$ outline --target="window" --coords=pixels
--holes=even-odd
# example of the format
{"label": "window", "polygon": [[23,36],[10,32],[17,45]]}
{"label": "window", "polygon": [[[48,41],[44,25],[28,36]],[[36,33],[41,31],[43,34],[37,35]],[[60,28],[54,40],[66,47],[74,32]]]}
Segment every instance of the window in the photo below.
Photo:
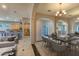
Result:
{"label": "window", "polygon": [[61,22],[60,20],[57,24],[57,26],[58,30],[57,28],[58,33],[57,31],[58,35],[58,36],[62,36],[67,34],[68,32],[68,27],[66,22],[65,24],[65,22],[61,20]]}
{"label": "window", "polygon": [[79,22],[76,22],[75,27],[75,32],[79,32]]}
{"label": "window", "polygon": [[44,29],[42,31],[44,32],[41,34],[45,35],[48,35],[48,24],[44,24],[42,28]]}

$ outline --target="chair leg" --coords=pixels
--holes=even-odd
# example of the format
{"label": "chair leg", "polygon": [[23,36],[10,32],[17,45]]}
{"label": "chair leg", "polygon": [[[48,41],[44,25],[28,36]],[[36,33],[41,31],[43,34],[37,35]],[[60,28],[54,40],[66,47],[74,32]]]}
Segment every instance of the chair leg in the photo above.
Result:
{"label": "chair leg", "polygon": [[42,42],[42,48],[44,43],[45,42]]}

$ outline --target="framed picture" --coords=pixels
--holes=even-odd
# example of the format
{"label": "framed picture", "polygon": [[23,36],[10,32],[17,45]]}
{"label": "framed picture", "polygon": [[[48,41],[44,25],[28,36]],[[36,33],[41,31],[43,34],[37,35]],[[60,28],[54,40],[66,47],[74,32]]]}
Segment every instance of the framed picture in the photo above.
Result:
{"label": "framed picture", "polygon": [[25,23],[24,26],[24,36],[30,36],[30,23]]}

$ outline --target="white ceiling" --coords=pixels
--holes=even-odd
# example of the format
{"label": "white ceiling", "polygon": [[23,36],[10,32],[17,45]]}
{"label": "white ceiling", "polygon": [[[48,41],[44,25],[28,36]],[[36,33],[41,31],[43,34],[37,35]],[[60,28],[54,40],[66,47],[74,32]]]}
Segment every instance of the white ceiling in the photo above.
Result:
{"label": "white ceiling", "polygon": [[[8,8],[4,9],[1,7],[3,4],[4,3],[0,3],[0,20],[16,20],[14,21],[18,20],[17,21],[22,17],[31,18],[33,9],[33,5],[35,4],[32,3],[5,3],[4,5],[8,6],[6,7]],[[55,17],[56,12],[59,11],[60,7],[59,8],[59,3],[39,3],[37,7],[36,12],[49,15],[54,15]],[[71,16],[69,15],[74,16],[79,16],[79,3],[63,3],[62,8],[62,9],[67,11],[67,15],[64,16],[69,17]],[[51,12],[48,12],[48,10],[51,10]]]}
{"label": "white ceiling", "polygon": [[[6,4],[0,3],[0,16],[0,20],[18,20],[22,17],[30,18],[32,14],[33,4],[34,3],[4,3]],[[7,7],[8,8],[4,9],[1,7],[2,5],[6,5]]]}
{"label": "white ceiling", "polygon": [[[49,15],[54,15],[55,17],[56,12],[59,11],[60,7],[59,3],[40,3],[42,4],[38,4],[37,12],[40,13],[46,14]],[[71,17],[75,16],[78,16],[79,14],[79,3],[62,3],[62,10],[66,10],[67,14],[64,16],[68,17],[73,16]],[[51,10],[51,12],[48,12],[48,10]]]}

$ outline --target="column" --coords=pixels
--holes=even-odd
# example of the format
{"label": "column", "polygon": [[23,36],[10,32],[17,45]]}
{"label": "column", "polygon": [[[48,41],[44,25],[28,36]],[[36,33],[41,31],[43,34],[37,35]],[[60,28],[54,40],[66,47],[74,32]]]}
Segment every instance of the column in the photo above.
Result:
{"label": "column", "polygon": [[57,29],[56,22],[56,18],[55,16],[54,24],[54,28],[55,34],[57,31],[56,32]]}
{"label": "column", "polygon": [[30,33],[31,35],[30,36],[32,45],[33,44],[36,42],[36,11],[39,4],[37,3],[35,4],[34,5],[32,14],[31,25],[31,29]]}

